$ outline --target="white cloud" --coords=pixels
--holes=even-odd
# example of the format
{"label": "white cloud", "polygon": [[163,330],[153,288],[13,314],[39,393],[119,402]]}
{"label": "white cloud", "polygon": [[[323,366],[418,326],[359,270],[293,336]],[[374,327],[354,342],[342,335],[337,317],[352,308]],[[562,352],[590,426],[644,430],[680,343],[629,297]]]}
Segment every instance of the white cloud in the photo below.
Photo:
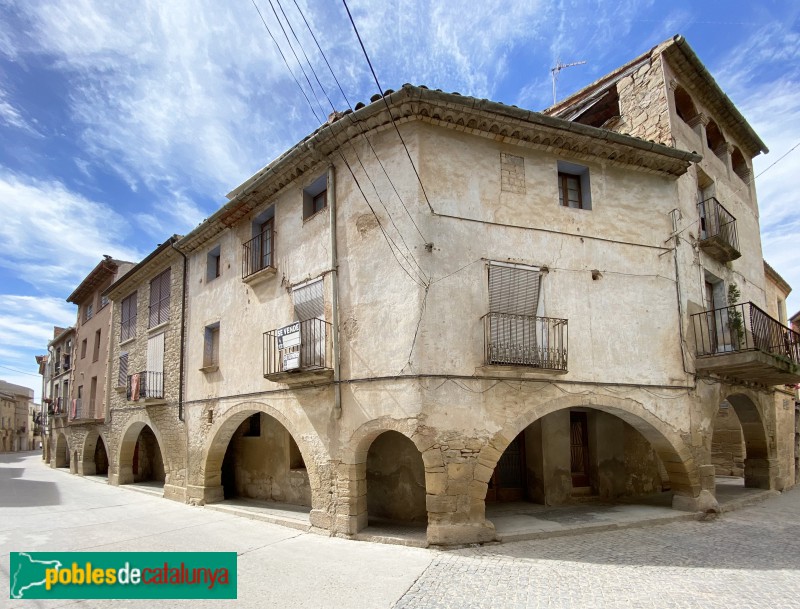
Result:
{"label": "white cloud", "polygon": [[42,137],[41,133],[27,120],[24,118],[21,110],[9,101],[7,92],[0,88],[0,124],[4,123],[9,126],[23,130],[32,135]]}
{"label": "white cloud", "polygon": [[15,274],[39,290],[50,287],[71,291],[97,263],[104,253],[118,258],[137,261],[142,254],[123,244],[131,232],[125,219],[105,204],[90,200],[69,190],[65,185],[57,181],[49,181],[0,170],[0,217],[4,218],[0,226],[0,235],[5,247],[5,253],[0,265],[13,270]]}

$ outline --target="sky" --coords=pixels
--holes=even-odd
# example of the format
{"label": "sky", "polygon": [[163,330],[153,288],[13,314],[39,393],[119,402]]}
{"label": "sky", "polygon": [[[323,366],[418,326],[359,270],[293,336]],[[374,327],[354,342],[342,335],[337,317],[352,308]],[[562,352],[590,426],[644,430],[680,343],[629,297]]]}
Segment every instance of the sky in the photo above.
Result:
{"label": "sky", "polygon": [[[0,0],[0,243],[0,378],[42,391],[34,355],[45,353],[54,325],[74,325],[76,310],[64,300],[105,254],[136,262],[172,233],[184,234],[225,203],[225,194],[317,127],[321,121],[310,109],[259,16],[256,5],[278,40],[283,39],[269,0],[187,0],[120,2],[109,0]],[[568,1],[350,0],[350,8],[383,88],[397,88],[407,82],[540,110],[553,103],[550,69],[558,61],[587,63],[561,71],[557,94],[562,98],[675,34],[682,34],[771,151],[755,159],[764,256],[796,290],[788,300],[789,315],[800,309],[800,221],[795,180],[800,164],[800,137],[800,4],[796,0],[726,1],[580,0]],[[367,101],[377,90],[342,3],[316,0],[283,0],[274,10],[283,10],[338,110],[347,107],[301,18],[305,16],[350,101]],[[305,82],[284,39],[282,49],[301,84]]]}

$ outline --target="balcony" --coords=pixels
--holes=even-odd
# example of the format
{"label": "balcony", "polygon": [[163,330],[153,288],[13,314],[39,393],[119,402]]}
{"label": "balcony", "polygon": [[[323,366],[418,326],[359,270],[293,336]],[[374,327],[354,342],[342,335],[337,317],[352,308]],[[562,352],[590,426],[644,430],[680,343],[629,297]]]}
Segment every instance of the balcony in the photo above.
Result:
{"label": "balcony", "polygon": [[127,376],[126,396],[128,401],[151,400],[164,400],[163,379],[163,373],[154,371],[144,371]]}
{"label": "balcony", "polygon": [[711,256],[723,263],[737,259],[742,256],[739,250],[738,236],[735,217],[728,212],[719,202],[716,198],[712,197],[697,204],[700,220],[700,239],[699,246]]}
{"label": "balcony", "polygon": [[269,228],[243,244],[242,273],[242,279],[249,283],[256,282],[261,279],[275,274],[276,270],[274,260],[274,232]]}
{"label": "balcony", "polygon": [[754,382],[769,386],[785,384],[794,384],[800,382],[800,334],[781,324],[752,303],[750,302],[706,311],[691,316],[697,348],[696,371],[712,373],[737,380]]}
{"label": "balcony", "polygon": [[515,366],[563,373],[567,372],[568,354],[568,321],[564,319],[500,313],[489,313],[484,316],[485,348],[485,361],[487,366]]}
{"label": "balcony", "polygon": [[51,407],[52,412],[50,413],[56,416],[62,416],[67,414],[68,399],[66,398],[58,397],[53,400]]}
{"label": "balcony", "polygon": [[267,332],[263,334],[264,364],[263,373],[265,378],[271,381],[287,383],[301,383],[326,381],[332,377],[332,349],[329,331],[331,324],[319,319],[309,319]]}

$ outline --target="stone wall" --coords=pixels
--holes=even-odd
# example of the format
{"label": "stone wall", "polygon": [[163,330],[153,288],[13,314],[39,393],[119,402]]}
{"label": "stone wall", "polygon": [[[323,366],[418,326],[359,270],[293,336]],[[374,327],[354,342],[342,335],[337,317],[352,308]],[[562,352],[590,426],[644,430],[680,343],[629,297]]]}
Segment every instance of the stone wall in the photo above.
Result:
{"label": "stone wall", "polygon": [[715,467],[716,475],[740,477],[744,475],[744,463],[746,456],[746,450],[741,425],[734,409],[727,403],[722,403],[715,417],[712,443],[711,462]]}
{"label": "stone wall", "polygon": [[420,453],[413,442],[398,432],[389,431],[382,434],[375,439],[370,447],[366,463],[367,500],[369,517],[398,522],[427,523],[425,469]]}

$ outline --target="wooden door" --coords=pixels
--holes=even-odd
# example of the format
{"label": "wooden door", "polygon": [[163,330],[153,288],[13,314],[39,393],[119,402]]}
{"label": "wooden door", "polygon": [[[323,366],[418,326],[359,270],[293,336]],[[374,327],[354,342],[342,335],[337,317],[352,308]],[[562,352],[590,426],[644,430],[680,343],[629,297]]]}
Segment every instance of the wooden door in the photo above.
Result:
{"label": "wooden door", "polygon": [[587,412],[570,412],[570,432],[571,454],[571,467],[572,483],[573,487],[590,487],[589,466],[588,420]]}
{"label": "wooden door", "polygon": [[512,441],[500,459],[489,482],[489,488],[487,494],[487,502],[505,502],[520,501],[526,498],[525,452],[524,433],[521,433]]}

